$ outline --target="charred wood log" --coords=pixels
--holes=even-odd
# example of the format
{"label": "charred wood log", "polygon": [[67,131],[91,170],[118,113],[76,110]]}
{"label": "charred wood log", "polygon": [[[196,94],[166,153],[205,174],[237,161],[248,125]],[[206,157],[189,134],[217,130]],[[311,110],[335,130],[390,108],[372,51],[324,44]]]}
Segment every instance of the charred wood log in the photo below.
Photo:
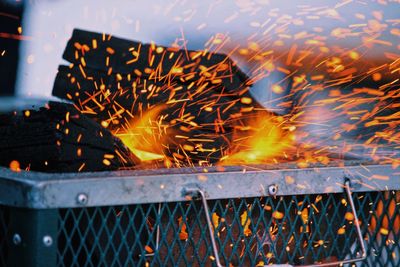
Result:
{"label": "charred wood log", "polygon": [[[124,130],[131,121],[139,120],[143,113],[157,106],[163,106],[156,118],[162,118],[169,130],[168,148],[165,152],[168,157],[191,163],[200,161],[217,162],[231,146],[232,134],[235,128],[246,126],[254,117],[258,117],[262,114],[270,114],[248,93],[252,82],[236,65],[230,58],[224,55],[209,53],[202,51],[188,51],[125,40],[108,35],[76,30],[67,45],[63,58],[71,62],[70,66],[60,66],[54,85],[53,94],[64,99],[72,100],[77,108],[98,122],[107,125],[112,132]],[[194,150],[184,151],[184,146]],[[179,140],[175,136],[185,137]]]}
{"label": "charred wood log", "polygon": [[56,172],[99,171],[118,169],[123,166],[133,166],[135,157],[125,147],[120,140],[112,135],[109,131],[79,112],[70,104],[50,102],[48,106],[39,109],[0,115],[0,131],[1,135],[0,144],[0,165],[8,167],[11,161],[17,161],[22,169],[28,169],[37,171]]}

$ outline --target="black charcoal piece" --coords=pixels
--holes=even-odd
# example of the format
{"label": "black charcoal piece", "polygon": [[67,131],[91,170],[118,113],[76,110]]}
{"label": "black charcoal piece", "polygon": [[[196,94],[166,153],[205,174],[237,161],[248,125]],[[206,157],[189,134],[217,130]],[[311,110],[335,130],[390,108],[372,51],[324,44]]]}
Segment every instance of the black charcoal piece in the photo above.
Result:
{"label": "black charcoal piece", "polygon": [[[118,38],[104,34],[75,30],[68,43],[63,57],[73,64],[69,66],[60,66],[53,88],[53,95],[73,101],[76,107],[98,123],[105,121],[112,132],[118,132],[127,128],[127,123],[139,120],[146,111],[158,106],[162,106],[155,119],[163,117],[163,123],[168,125],[168,140],[164,140],[165,148],[164,154],[174,161],[177,156],[184,162],[191,164],[201,162],[217,162],[228,150],[232,141],[232,134],[236,127],[242,127],[254,122],[254,118],[271,115],[249,93],[249,79],[227,55],[206,53],[202,51],[188,51],[140,43]],[[174,68],[180,69],[180,73],[171,74]],[[183,151],[184,145],[195,150]],[[138,60],[131,60],[135,55]],[[174,138],[180,136],[185,138]]]}
{"label": "black charcoal piece", "polygon": [[193,80],[197,80],[202,77],[206,77],[208,80],[221,79],[221,83],[227,87],[227,90],[234,89],[242,84],[246,83],[249,79],[236,65],[229,57],[223,54],[213,53],[202,51],[184,50],[172,47],[164,47],[156,45],[145,44],[116,37],[106,34],[98,33],[75,29],[72,36],[67,45],[63,55],[63,58],[72,63],[83,67],[87,67],[108,73],[129,74],[142,77],[150,77],[151,74],[145,70],[157,70],[157,74],[161,77],[169,75],[167,79],[178,79],[193,74]]}
{"label": "black charcoal piece", "polygon": [[119,139],[115,137],[107,130],[91,119],[80,113],[70,104],[50,102],[48,106],[39,109],[5,114],[0,115],[0,132],[2,137],[0,141],[0,150],[7,153],[0,153],[0,165],[8,167],[12,161],[17,161],[22,169],[49,172],[67,172],[116,170],[124,166],[134,166],[135,157],[125,147]]}

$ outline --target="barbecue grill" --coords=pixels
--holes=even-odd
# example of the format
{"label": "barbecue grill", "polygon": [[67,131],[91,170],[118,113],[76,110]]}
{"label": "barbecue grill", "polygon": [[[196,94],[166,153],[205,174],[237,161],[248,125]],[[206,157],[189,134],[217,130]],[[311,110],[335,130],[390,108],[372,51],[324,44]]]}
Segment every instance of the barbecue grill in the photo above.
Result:
{"label": "barbecue grill", "polygon": [[[111,12],[110,31],[98,21],[97,0],[85,4],[70,2],[47,9],[40,5],[21,4],[14,13],[0,12],[0,19],[13,20],[0,35],[2,39],[10,40],[11,47],[0,48],[0,64],[16,69],[19,60],[18,90],[20,97],[0,100],[0,266],[268,266],[283,267],[368,266],[400,266],[400,171],[399,150],[400,139],[399,84],[400,62],[396,38],[400,35],[395,4],[383,2],[371,5],[349,1],[320,5],[281,3],[282,11],[265,1],[258,3],[232,2],[236,7],[205,2],[198,8],[158,3],[130,5],[119,2]],[[178,37],[162,18],[163,9],[167,18],[177,21]],[[11,88],[15,78],[7,72],[0,81]],[[21,98],[30,94],[55,97],[34,101]],[[66,32],[72,33],[62,56],[58,47],[67,40]],[[36,29],[43,15],[47,29]],[[33,13],[39,19],[22,20],[21,13],[26,19]],[[238,29],[237,24],[250,26],[249,30]],[[56,74],[52,91],[48,85]],[[185,8],[181,16],[172,14]],[[143,11],[154,5],[154,12]],[[216,24],[227,25],[219,30]],[[23,49],[18,53],[19,41]]]}
{"label": "barbecue grill", "polygon": [[399,221],[400,215],[399,196],[399,172],[388,165],[374,165],[353,161],[343,166],[315,166],[301,170],[292,165],[239,167],[214,168],[122,171],[91,173],[50,173],[28,172],[17,173],[6,169],[1,169],[0,250],[0,261],[3,266],[238,266],[261,266],[273,264],[277,266],[328,266],[346,263],[358,262],[358,266],[400,266],[399,251]]}

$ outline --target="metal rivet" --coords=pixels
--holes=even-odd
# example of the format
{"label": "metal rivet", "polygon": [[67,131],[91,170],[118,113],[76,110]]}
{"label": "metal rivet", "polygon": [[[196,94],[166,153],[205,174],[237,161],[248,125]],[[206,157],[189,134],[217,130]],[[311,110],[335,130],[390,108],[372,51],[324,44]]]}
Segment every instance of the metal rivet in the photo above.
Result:
{"label": "metal rivet", "polygon": [[17,233],[15,235],[14,233],[12,240],[15,245],[19,245],[22,241],[22,240],[21,236]]}
{"label": "metal rivet", "polygon": [[79,194],[78,194],[76,199],[78,204],[85,205],[88,203],[88,196],[86,194],[82,193],[81,193]]}
{"label": "metal rivet", "polygon": [[271,184],[268,188],[268,192],[270,196],[271,195],[273,196],[277,194],[278,188],[274,183],[272,186]]}
{"label": "metal rivet", "polygon": [[47,235],[43,237],[43,244],[47,247],[49,247],[53,244],[53,240],[51,236]]}

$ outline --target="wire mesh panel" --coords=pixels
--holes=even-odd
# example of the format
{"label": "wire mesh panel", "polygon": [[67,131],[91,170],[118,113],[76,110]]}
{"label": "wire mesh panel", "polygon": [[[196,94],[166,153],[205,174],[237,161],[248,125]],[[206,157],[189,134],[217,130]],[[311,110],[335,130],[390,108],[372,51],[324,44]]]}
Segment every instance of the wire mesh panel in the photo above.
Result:
{"label": "wire mesh panel", "polygon": [[[323,194],[315,195],[217,200],[209,201],[209,210],[214,228],[213,233],[219,249],[219,258],[224,266],[261,266],[274,263],[307,264],[318,262],[328,262],[358,256],[360,249],[357,240],[354,218],[344,194]],[[215,256],[212,250],[205,217],[205,209],[198,200],[185,202],[67,209],[59,209],[58,256],[58,266],[215,266]],[[367,248],[368,258],[359,266],[400,266],[400,245],[398,241],[400,237],[400,191],[383,192],[354,193],[353,197]]]}
{"label": "wire mesh panel", "polygon": [[400,196],[400,191],[395,192],[388,192],[372,194],[366,194],[365,197],[371,207],[371,211],[368,231],[366,231],[366,239],[368,244],[369,254],[367,261],[370,266],[400,266]]}

